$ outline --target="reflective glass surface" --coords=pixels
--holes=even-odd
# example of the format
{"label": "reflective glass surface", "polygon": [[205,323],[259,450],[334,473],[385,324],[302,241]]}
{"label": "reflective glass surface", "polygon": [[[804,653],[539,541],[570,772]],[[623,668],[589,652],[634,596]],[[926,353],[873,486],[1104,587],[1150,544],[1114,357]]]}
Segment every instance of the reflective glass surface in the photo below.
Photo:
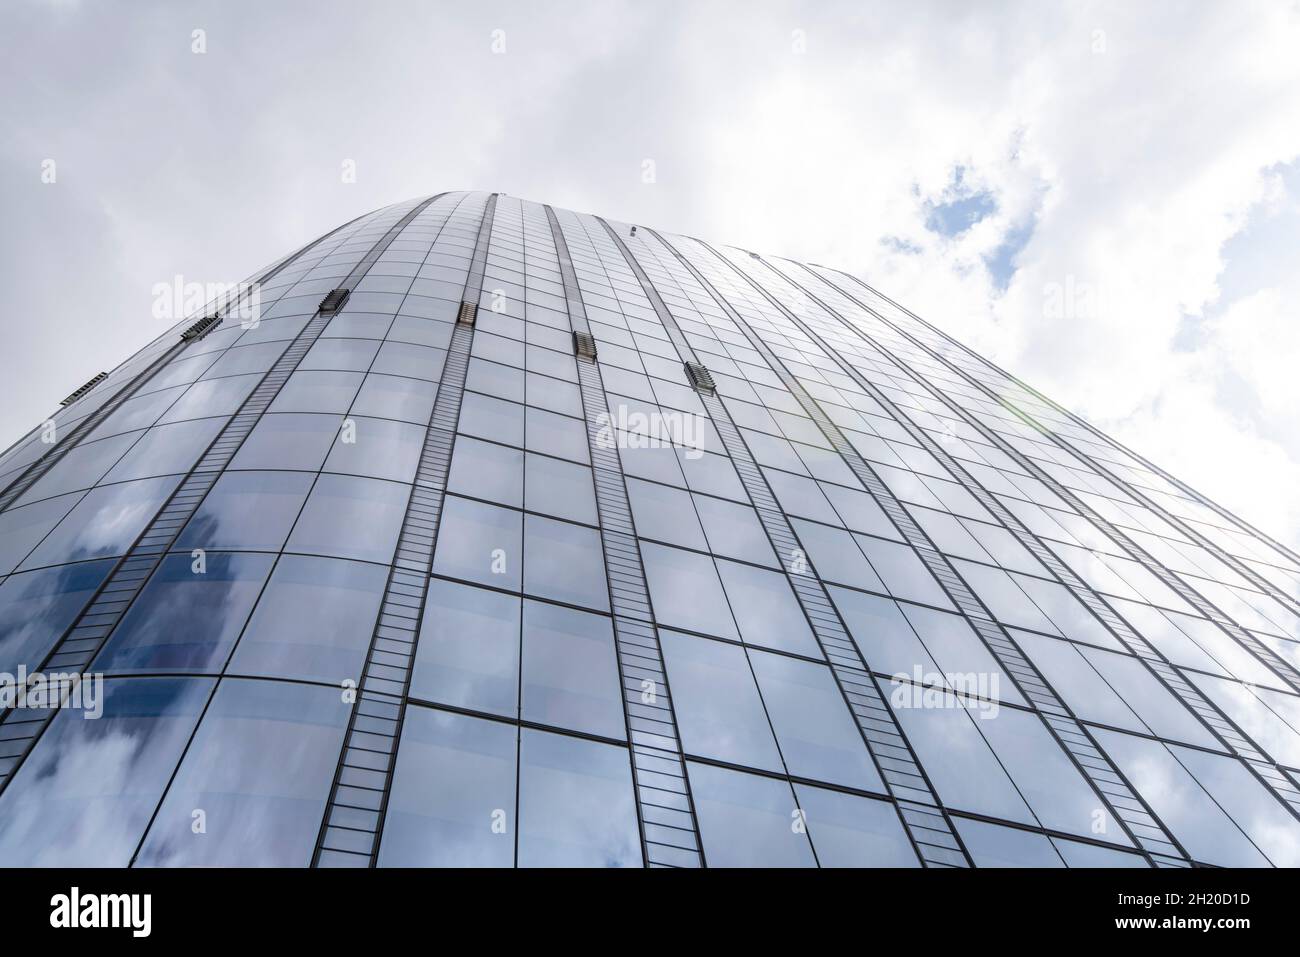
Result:
{"label": "reflective glass surface", "polygon": [[[45,725],[23,708],[0,708],[0,863],[77,865],[1069,867],[1300,866],[1300,556],[1222,510],[850,275],[496,194],[455,192],[377,209],[262,272],[260,322],[225,321],[182,343],[189,317],[52,416],[56,441],[37,430],[0,455],[0,676],[43,668],[104,674],[101,717],[66,708]],[[321,317],[321,297],[347,284],[344,308]],[[596,359],[577,354],[574,332],[591,334]],[[688,362],[708,370],[712,390],[687,376]],[[458,321],[463,302],[479,304],[473,324]]]}

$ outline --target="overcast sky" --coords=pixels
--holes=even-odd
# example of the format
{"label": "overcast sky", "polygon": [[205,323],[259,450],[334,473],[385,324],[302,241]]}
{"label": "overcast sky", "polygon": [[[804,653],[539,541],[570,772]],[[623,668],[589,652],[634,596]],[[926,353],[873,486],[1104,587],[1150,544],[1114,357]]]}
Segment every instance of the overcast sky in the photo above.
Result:
{"label": "overcast sky", "polygon": [[451,188],[492,190],[849,269],[1244,517],[1296,547],[1300,530],[1300,6],[1295,3],[936,4],[655,2],[385,3],[5,2],[0,9],[0,272],[5,310],[0,348],[0,449],[46,416],[69,391],[162,331],[151,310],[157,282],[235,282],[318,234],[380,205]]}

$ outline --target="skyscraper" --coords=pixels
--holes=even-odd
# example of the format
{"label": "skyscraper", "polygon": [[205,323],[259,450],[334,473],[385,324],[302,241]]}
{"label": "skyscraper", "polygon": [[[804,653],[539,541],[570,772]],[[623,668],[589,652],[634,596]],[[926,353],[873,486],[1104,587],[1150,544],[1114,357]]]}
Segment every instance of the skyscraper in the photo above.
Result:
{"label": "skyscraper", "polygon": [[376,210],[293,252],[71,396],[63,408],[0,458],[0,766],[0,863],[109,865],[1088,866],[1300,865],[1300,558],[848,274],[495,194],[456,191]]}

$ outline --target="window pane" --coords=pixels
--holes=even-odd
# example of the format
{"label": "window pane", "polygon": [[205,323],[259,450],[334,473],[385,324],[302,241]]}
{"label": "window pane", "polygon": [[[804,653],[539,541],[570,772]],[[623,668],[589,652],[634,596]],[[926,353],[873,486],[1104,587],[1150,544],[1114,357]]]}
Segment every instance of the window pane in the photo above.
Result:
{"label": "window pane", "polygon": [[1119,825],[1104,807],[1100,798],[1047,730],[1042,720],[1032,714],[1009,708],[999,708],[995,714],[985,710],[978,721],[980,728],[1023,797],[1045,827],[1086,836],[1098,836],[1119,844],[1131,844]]}
{"label": "window pane", "polygon": [[448,482],[449,491],[488,500],[517,508],[523,506],[524,453],[520,450],[483,441],[462,435],[455,442]]}
{"label": "window pane", "polygon": [[378,858],[378,866],[451,867],[511,867],[514,862],[514,825],[517,731],[514,726],[412,705],[406,712]]}
{"label": "window pane", "polygon": [[61,710],[0,799],[0,859],[12,867],[127,867],[215,683],[210,679],[157,679],[108,680],[103,686],[102,716],[86,721],[81,711]]}
{"label": "window pane", "polygon": [[[350,710],[337,690],[292,683],[225,679],[220,685],[148,833],[137,860],[141,866],[305,866],[310,863],[339,756]],[[205,830],[195,833],[196,813],[201,811]]]}
{"label": "window pane", "polygon": [[859,731],[828,668],[808,662],[754,650],[749,657],[790,774],[867,790],[883,792],[884,788]]}
{"label": "window pane", "polygon": [[[816,573],[821,579],[879,592],[886,592],[885,587],[858,547],[852,535],[845,531],[796,519],[792,523],[799,540]],[[788,561],[791,557],[781,556]]]}
{"label": "window pane", "polygon": [[527,452],[525,475],[525,504],[527,509],[593,525],[598,523],[591,468]]}
{"label": "window pane", "polygon": [[274,413],[288,412],[345,413],[350,408],[364,377],[361,372],[296,371],[290,376],[267,411]]}
{"label": "window pane", "polygon": [[518,591],[521,582],[522,532],[521,513],[448,495],[445,500],[435,552],[433,573]]}
{"label": "window pane", "polygon": [[225,548],[279,551],[297,516],[313,480],[310,474],[294,472],[227,472],[218,480],[178,539],[176,547],[184,550]]}
{"label": "window pane", "polygon": [[643,862],[628,753],[625,748],[523,728],[521,732],[518,865],[525,867],[639,867]]}
{"label": "window pane", "polygon": [[27,556],[34,546],[60,522],[83,496],[78,492],[16,508],[0,513],[0,574],[8,574]]}
{"label": "window pane", "polygon": [[998,868],[1026,867],[1041,868],[1060,868],[1065,866],[1051,841],[1044,835],[1031,832],[958,817],[954,817],[953,821],[976,866]]}
{"label": "window pane", "polygon": [[589,464],[588,441],[585,422],[529,406],[526,410],[526,448],[531,451],[573,460],[585,464]]}
{"label": "window pane", "polygon": [[530,594],[601,610],[609,610],[608,588],[605,575],[603,551],[598,532],[593,529],[528,514],[525,518],[525,544],[524,577],[525,591]]}
{"label": "window pane", "polygon": [[691,754],[778,772],[785,770],[743,648],[737,646],[660,629],[659,633],[675,713],[685,751]]}
{"label": "window pane", "polygon": [[274,561],[272,555],[211,552],[200,563],[187,554],[166,556],[96,660],[96,669],[111,673],[145,673],[179,671],[219,673],[225,665]]}
{"label": "window pane", "polygon": [[394,554],[410,491],[408,486],[386,481],[328,474],[319,477],[286,544],[288,550],[384,563],[390,562]]}
{"label": "window pane", "polygon": [[239,643],[229,668],[230,673],[321,681],[338,685],[346,679],[359,680],[389,573],[381,566],[325,558],[285,555],[279,560]]}
{"label": "window pane", "polygon": [[[898,701],[899,694],[890,695],[899,721],[942,801],[951,807],[1029,824],[1036,823],[1031,813],[1002,769],[959,698],[947,693],[934,693],[927,707],[924,697],[917,702],[908,700]],[[899,706],[913,703],[918,706]]]}
{"label": "window pane", "polygon": [[734,639],[739,637],[712,560],[707,556],[665,546],[643,543],[641,550],[655,615],[660,624],[682,628]]}
{"label": "window pane", "polygon": [[609,737],[622,738],[626,735],[620,682],[615,651],[612,624],[609,618],[534,601],[525,601],[524,606],[522,702],[524,719]]}
{"label": "window pane", "polygon": [[693,500],[708,539],[708,548],[716,554],[775,567],[779,566],[775,554],[755,511],[751,507],[707,496],[695,495]]}
{"label": "window pane", "polygon": [[728,598],[743,639],[746,643],[783,650],[811,657],[822,658],[822,653],[787,577],[783,574],[733,562],[720,560],[717,565]]}
{"label": "window pane", "polygon": [[226,418],[208,418],[175,424],[155,426],[143,435],[140,439],[103,478],[108,483],[179,473],[187,473],[196,463],[226,422]]}
{"label": "window pane", "polygon": [[429,422],[436,395],[437,383],[420,379],[378,374],[372,371],[366,378],[351,410],[355,414],[400,420],[424,426]]}
{"label": "window pane", "polygon": [[814,867],[816,863],[807,836],[793,827],[797,810],[790,785],[782,781],[688,761],[688,772],[706,859],[709,867]]}
{"label": "window pane", "polygon": [[794,789],[821,867],[920,867],[919,862],[892,803],[795,783]]}
{"label": "window pane", "polygon": [[325,460],[337,436],[341,417],[332,415],[289,413],[268,414],[257,424],[241,446],[230,464],[231,469],[279,469],[317,471]]}
{"label": "window pane", "polygon": [[366,476],[402,482],[413,482],[425,437],[425,428],[408,423],[354,416],[347,420],[354,427],[351,432],[341,433],[324,465],[326,471]]}
{"label": "window pane", "polygon": [[110,571],[113,563],[107,560],[60,566],[12,575],[0,583],[0,672],[15,675],[20,665],[30,671],[35,671]]}
{"label": "window pane", "polygon": [[953,606],[943,589],[915,552],[909,546],[857,534],[855,538],[866,554],[891,595],[945,608]]}
{"label": "window pane", "polygon": [[513,717],[517,714],[520,635],[520,598],[439,579],[430,580],[410,691],[414,697],[479,711]]}
{"label": "window pane", "polygon": [[124,483],[92,489],[32,552],[20,567],[24,570],[42,566],[124,554],[179,482],[179,477],[173,476]]}
{"label": "window pane", "polygon": [[635,524],[641,536],[699,550],[706,550],[708,546],[696,514],[690,494],[684,490],[629,478],[626,484]]}

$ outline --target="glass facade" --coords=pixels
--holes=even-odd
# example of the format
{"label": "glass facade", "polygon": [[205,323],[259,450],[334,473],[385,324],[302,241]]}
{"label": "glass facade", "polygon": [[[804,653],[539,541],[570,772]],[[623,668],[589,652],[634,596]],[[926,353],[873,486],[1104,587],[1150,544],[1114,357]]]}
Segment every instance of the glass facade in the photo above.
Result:
{"label": "glass facade", "polygon": [[[1300,866],[1300,558],[848,274],[495,194],[457,191],[385,208],[346,224],[258,273],[257,318],[220,303],[169,330],[0,456],[0,861],[4,865],[1095,867]],[[56,674],[83,674],[98,698],[36,702],[17,695]]]}

